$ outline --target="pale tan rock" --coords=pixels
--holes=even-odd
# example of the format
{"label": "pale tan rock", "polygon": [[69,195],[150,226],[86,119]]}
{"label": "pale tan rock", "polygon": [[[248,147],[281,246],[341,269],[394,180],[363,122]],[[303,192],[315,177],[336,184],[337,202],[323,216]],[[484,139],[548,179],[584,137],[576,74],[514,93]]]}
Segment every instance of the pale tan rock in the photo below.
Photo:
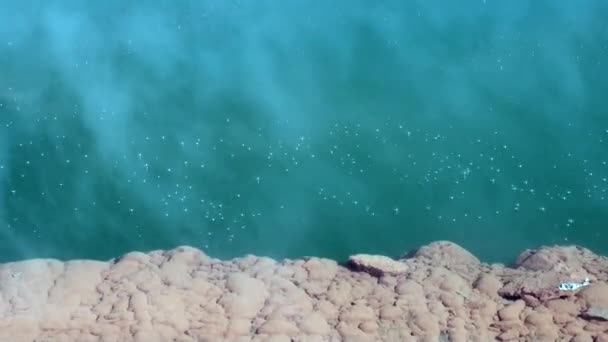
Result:
{"label": "pale tan rock", "polygon": [[431,314],[427,312],[418,312],[413,314],[413,320],[409,325],[414,332],[418,335],[424,338],[438,338],[440,334],[440,330],[439,325],[436,318]]}
{"label": "pale tan rock", "polygon": [[594,342],[608,342],[608,332],[603,332],[605,333],[599,333]]}
{"label": "pale tan rock", "polygon": [[317,258],[310,258],[304,263],[303,268],[308,271],[308,279],[313,280],[332,280],[335,276],[338,270],[338,266],[336,262],[332,260]]}
{"label": "pale tan rock", "polygon": [[[608,299],[608,260],[579,247],[546,247],[521,253],[518,268],[484,264],[457,245],[446,242],[437,242],[419,249],[412,257],[398,261],[374,256],[367,260],[396,262],[399,272],[371,275],[323,258],[309,258],[279,261],[251,255],[227,261],[214,259],[191,247],[179,247],[171,251],[133,252],[107,262],[83,261],[31,260],[0,265],[0,341],[73,341],[94,342],[111,341],[242,342],[287,341],[291,342],[388,341],[604,341],[608,330],[605,310]],[[565,293],[556,290],[558,282],[585,276],[592,278],[592,284],[577,291]]]}
{"label": "pale tan rock", "polygon": [[349,257],[349,262],[355,269],[369,273],[376,276],[391,275],[397,275],[406,272],[408,268],[406,264],[402,262],[394,260],[388,257],[380,255],[358,254]]}
{"label": "pale tan rock", "polygon": [[403,312],[399,307],[391,305],[387,305],[383,307],[382,307],[380,311],[380,318],[384,320],[397,320],[402,317],[403,313]]}
{"label": "pale tan rock", "polygon": [[290,342],[293,340],[287,335],[276,335],[272,336],[269,336],[261,340],[261,341],[266,342]]}
{"label": "pale tan rock", "polygon": [[262,324],[262,326],[258,329],[258,333],[262,334],[271,335],[293,335],[298,334],[299,330],[295,324],[286,320],[272,319],[274,320],[269,320]]}
{"label": "pale tan rock", "polygon": [[466,320],[461,317],[455,317],[448,320],[448,337],[449,341],[468,341],[468,335],[466,325]]}
{"label": "pale tan rock", "polygon": [[520,334],[518,330],[514,329],[503,332],[499,335],[498,336],[498,340],[503,341],[514,341],[519,340]]}
{"label": "pale tan rock", "polygon": [[414,281],[408,280],[403,280],[405,281],[399,283],[396,288],[396,293],[400,295],[409,295],[419,297],[423,297],[424,295],[424,291],[422,285]]}
{"label": "pale tan rock", "polygon": [[228,275],[226,282],[226,287],[229,292],[224,295],[218,302],[224,307],[229,317],[234,318],[254,318],[262,308],[265,301],[268,296],[268,292],[263,282],[257,279],[251,277],[243,273],[233,273]]}
{"label": "pale tan rock", "polygon": [[314,335],[325,335],[330,333],[331,329],[326,320],[324,316],[319,313],[314,313],[304,318],[300,324],[300,330],[307,334]]}
{"label": "pale tan rock", "polygon": [[227,336],[236,336],[247,335],[251,334],[252,327],[252,323],[250,320],[241,318],[230,319],[227,330]]}
{"label": "pale tan rock", "polygon": [[320,335],[305,335],[301,336],[301,342],[326,342],[330,339],[326,339],[324,336]]}
{"label": "pale tan rock", "polygon": [[345,321],[350,323],[367,321],[375,319],[376,315],[375,316],[374,310],[369,307],[361,305],[357,305],[345,308],[343,312],[340,315],[340,320]]}
{"label": "pale tan rock", "polygon": [[352,296],[351,292],[353,285],[349,282],[332,282],[327,293],[327,297],[329,301],[333,304],[340,306],[345,305],[351,302]]}
{"label": "pale tan rock", "polygon": [[364,332],[370,334],[375,333],[378,329],[378,325],[375,321],[369,320],[367,321],[365,321],[359,324],[358,328]]}
{"label": "pale tan rock", "polygon": [[498,295],[498,291],[503,285],[501,281],[495,276],[491,274],[483,274],[475,281],[474,287],[483,293],[489,296],[494,296]]}

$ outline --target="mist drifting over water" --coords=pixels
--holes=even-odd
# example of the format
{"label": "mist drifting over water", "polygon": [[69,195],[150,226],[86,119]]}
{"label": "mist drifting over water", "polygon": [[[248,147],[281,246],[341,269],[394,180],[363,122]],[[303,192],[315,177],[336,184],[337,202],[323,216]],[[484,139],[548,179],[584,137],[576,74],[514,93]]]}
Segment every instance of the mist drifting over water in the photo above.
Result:
{"label": "mist drifting over water", "polygon": [[106,258],[133,249],[169,248],[177,244],[191,244],[223,257],[254,253],[281,257],[316,254],[340,258],[355,250],[395,254],[435,239],[452,239],[487,259],[502,260],[523,248],[544,243],[580,243],[606,254],[603,229],[608,221],[607,164],[608,115],[606,105],[608,62],[608,5],[602,1],[561,2],[476,0],[450,4],[437,1],[391,1],[376,4],[360,1],[193,1],[130,5],[119,1],[100,3],[64,2],[57,4],[24,1],[4,4],[0,19],[0,159],[0,259],[41,256]]}

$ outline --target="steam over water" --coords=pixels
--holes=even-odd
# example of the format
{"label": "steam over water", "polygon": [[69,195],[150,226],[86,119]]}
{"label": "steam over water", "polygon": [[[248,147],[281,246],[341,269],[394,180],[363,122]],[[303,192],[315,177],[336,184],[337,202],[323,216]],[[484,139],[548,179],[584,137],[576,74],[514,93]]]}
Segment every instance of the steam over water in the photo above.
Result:
{"label": "steam over water", "polygon": [[66,1],[59,3],[20,1],[3,3],[0,13],[0,261],[37,257],[106,259],[131,250],[165,249],[187,243],[222,259],[250,253],[280,258],[313,255],[342,259],[355,251],[395,255],[438,238],[455,241],[487,261],[510,261],[521,249],[544,244],[577,244],[608,254],[608,3],[604,1],[363,1],[161,1],[133,4],[118,0],[101,2]]}

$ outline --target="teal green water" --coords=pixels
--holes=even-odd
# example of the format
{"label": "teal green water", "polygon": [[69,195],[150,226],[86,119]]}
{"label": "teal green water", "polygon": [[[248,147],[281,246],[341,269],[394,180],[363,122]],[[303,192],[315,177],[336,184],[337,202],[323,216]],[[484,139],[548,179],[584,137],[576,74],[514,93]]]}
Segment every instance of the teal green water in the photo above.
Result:
{"label": "teal green water", "polygon": [[250,253],[281,258],[314,255],[343,259],[354,251],[397,255],[438,238],[455,241],[485,260],[508,262],[523,249],[543,244],[579,244],[608,255],[608,2],[602,1],[354,1],[162,1],[133,5],[118,0],[103,2],[64,1],[59,4],[31,2],[4,2],[0,14],[0,261],[39,257],[107,259],[131,250],[167,249],[186,243],[217,257],[228,258]]}

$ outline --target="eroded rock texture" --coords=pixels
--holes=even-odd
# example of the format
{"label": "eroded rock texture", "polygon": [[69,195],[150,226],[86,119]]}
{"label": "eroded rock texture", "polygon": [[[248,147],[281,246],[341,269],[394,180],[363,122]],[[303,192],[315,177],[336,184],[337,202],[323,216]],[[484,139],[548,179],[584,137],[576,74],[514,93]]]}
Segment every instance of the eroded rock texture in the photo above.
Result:
{"label": "eroded rock texture", "polygon": [[[251,256],[225,261],[210,258],[197,249],[182,247],[166,252],[130,253],[109,262],[34,260],[0,265],[0,341],[104,341],[180,341],[248,341],[285,342],[384,341],[608,341],[608,260],[579,247],[547,247],[523,252],[513,267],[485,264],[457,245],[447,242],[434,242],[397,261],[382,257],[359,255],[343,266],[331,260],[317,258],[277,261],[268,258]],[[556,289],[560,281],[579,281],[587,276],[591,279],[591,285],[572,292],[561,292]]]}

